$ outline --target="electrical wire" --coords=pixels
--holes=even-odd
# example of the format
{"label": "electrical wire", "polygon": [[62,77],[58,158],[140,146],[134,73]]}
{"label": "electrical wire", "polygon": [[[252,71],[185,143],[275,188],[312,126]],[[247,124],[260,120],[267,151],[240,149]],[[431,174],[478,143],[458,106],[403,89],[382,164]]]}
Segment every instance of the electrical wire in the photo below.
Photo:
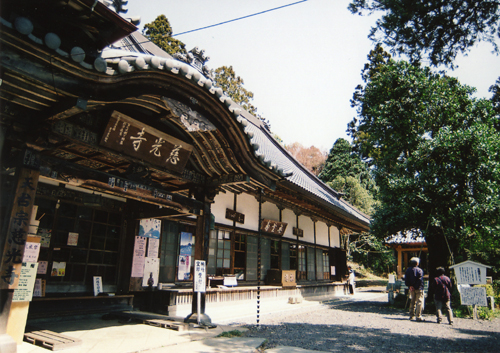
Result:
{"label": "electrical wire", "polygon": [[226,21],[212,25],[207,26],[196,29],[183,32],[174,34],[171,36],[173,37],[202,30],[214,27],[244,19],[255,16],[280,9],[298,4],[304,2],[309,1],[307,0],[301,0],[303,1],[299,1],[285,5],[271,9],[263,11],[249,15]]}

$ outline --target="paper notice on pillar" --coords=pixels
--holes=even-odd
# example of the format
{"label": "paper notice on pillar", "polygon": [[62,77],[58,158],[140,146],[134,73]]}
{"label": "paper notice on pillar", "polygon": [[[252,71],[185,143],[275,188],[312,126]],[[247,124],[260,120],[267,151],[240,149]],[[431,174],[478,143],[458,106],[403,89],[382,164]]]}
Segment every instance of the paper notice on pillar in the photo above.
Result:
{"label": "paper notice on pillar", "polygon": [[147,257],[154,258],[158,258],[159,250],[159,243],[160,243],[159,239],[149,238],[148,241],[148,252]]}
{"label": "paper notice on pillar", "polygon": [[51,274],[52,277],[58,276],[57,277],[61,276],[65,276],[65,274],[66,262],[53,262]]}
{"label": "paper notice on pillar", "polygon": [[134,252],[132,266],[131,277],[143,277],[144,273],[145,254],[147,238],[145,237],[135,236]]}
{"label": "paper notice on pillar", "polygon": [[178,280],[189,280],[190,278],[190,264],[191,256],[184,255],[180,255],[179,257],[178,274]]}
{"label": "paper notice on pillar", "polygon": [[48,261],[39,261],[38,264],[39,264],[38,267],[37,274],[46,274],[47,272],[48,265]]}
{"label": "paper notice on pillar", "polygon": [[34,262],[22,262],[21,272],[17,289],[14,290],[12,302],[18,302],[30,301],[32,300],[37,271],[38,263]]}
{"label": "paper notice on pillar", "polygon": [[144,269],[144,275],[143,279],[142,286],[147,287],[157,287],[159,274],[159,259],[157,258],[153,258],[147,257],[145,258]]}
{"label": "paper notice on pillar", "polygon": [[25,248],[22,262],[37,262],[38,260],[41,245],[40,243],[26,242],[25,244]]}

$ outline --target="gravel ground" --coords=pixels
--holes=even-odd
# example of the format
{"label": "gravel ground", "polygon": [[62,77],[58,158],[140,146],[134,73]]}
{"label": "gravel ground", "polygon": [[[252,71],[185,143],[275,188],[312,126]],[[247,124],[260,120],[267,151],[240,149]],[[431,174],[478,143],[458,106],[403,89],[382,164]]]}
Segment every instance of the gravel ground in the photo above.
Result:
{"label": "gravel ground", "polygon": [[490,321],[455,318],[453,326],[448,325],[445,317],[443,324],[437,324],[435,316],[430,314],[424,315],[426,322],[409,321],[409,315],[401,310],[388,307],[386,294],[379,289],[362,288],[365,293],[373,292],[373,297],[360,301],[347,301],[337,300],[323,303],[320,307],[298,309],[294,311],[263,318],[260,326],[248,325],[249,330],[245,336],[266,338],[268,342],[265,348],[269,349],[278,346],[289,346],[312,350],[335,352],[490,352],[500,352],[500,318]]}

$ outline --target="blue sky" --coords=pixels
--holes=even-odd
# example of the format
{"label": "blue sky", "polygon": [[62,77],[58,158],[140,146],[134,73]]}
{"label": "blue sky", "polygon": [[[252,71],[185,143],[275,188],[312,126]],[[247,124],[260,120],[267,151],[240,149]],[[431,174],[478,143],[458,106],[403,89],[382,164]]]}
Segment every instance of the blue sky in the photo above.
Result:
{"label": "blue sky", "polygon": [[[347,125],[356,114],[350,106],[350,100],[355,87],[362,82],[360,74],[373,44],[367,38],[370,29],[374,24],[377,17],[352,15],[347,9],[350,0],[310,0],[277,10],[215,27],[177,36],[189,50],[196,46],[205,50],[211,61],[207,63],[210,68],[232,65],[237,75],[244,79],[244,87],[254,93],[253,104],[264,117],[270,121],[272,131],[282,138],[287,145],[297,141],[307,147],[312,145],[328,151],[339,137],[350,140],[346,133]],[[162,14],[168,18],[175,34],[215,24],[297,2],[292,0],[129,0],[127,16],[141,16],[140,28]],[[461,82],[477,88],[477,97],[491,97],[488,89],[500,75],[500,57],[491,53],[491,45],[481,44],[472,50],[468,56],[457,59],[458,68],[448,74],[458,77]]]}

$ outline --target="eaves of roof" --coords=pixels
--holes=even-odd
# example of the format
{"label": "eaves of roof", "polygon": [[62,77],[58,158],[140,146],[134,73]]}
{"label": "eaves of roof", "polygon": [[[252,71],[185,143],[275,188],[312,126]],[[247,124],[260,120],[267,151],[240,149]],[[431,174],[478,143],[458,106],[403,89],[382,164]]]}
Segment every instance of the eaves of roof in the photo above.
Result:
{"label": "eaves of roof", "polygon": [[60,49],[60,38],[54,33],[46,36],[43,40],[22,29],[33,25],[27,18],[22,18],[23,28],[19,28],[17,22],[12,23],[0,17],[2,25],[15,29],[39,45],[45,45],[62,57],[69,58],[86,69],[95,71],[109,75],[121,75],[136,71],[150,70],[165,71],[178,75],[205,89],[210,93],[226,107],[238,122],[246,135],[258,161],[279,177],[298,187],[306,193],[323,201],[335,211],[339,211],[348,217],[368,227],[370,222],[370,218],[352,206],[340,199],[339,194],[330,188],[302,166],[269,134],[261,120],[246,112],[241,106],[237,104],[219,88],[215,87],[211,79],[206,77],[199,69],[174,58],[149,42],[138,32],[132,33],[130,38],[121,40],[113,46],[103,50],[100,56],[89,63],[83,48],[75,47],[68,53]]}

